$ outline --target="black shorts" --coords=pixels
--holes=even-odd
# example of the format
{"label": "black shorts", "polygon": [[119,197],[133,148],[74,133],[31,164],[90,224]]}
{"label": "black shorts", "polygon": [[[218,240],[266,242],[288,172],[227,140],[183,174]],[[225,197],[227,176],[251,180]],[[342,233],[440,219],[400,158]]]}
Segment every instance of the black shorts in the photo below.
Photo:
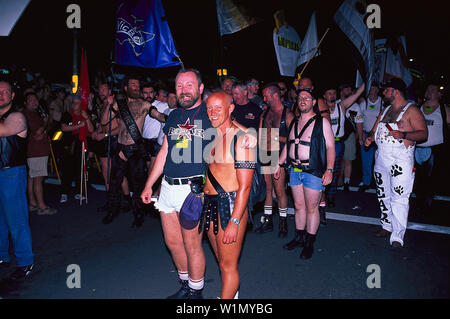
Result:
{"label": "black shorts", "polygon": [[[95,140],[92,140],[92,145],[91,150],[100,158],[104,158],[108,157],[108,137],[105,137],[105,138],[99,141]],[[118,152],[118,136],[116,135],[110,137],[110,157]]]}
{"label": "black shorts", "polygon": [[156,138],[154,139],[149,139],[143,138],[144,145],[146,153],[147,153],[148,157],[156,157],[161,147],[161,145],[159,145]]}

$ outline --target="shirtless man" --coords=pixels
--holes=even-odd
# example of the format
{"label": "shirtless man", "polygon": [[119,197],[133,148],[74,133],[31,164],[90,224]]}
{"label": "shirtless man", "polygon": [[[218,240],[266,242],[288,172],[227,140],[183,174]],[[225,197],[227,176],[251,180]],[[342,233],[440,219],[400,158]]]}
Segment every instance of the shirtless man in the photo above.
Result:
{"label": "shirtless man", "polygon": [[[319,111],[321,115],[330,121],[331,122],[329,109],[323,98],[318,98],[317,103],[314,107],[316,112]],[[309,77],[304,77],[298,81],[298,85],[296,81],[295,80],[294,85],[298,90],[307,89],[314,90],[314,86],[312,81]],[[298,117],[301,115],[299,109],[295,103],[293,106],[292,112]]]}
{"label": "shirtless man", "polygon": [[278,203],[278,211],[280,216],[278,237],[286,237],[288,232],[287,225],[287,207],[288,201],[285,186],[285,174],[284,170],[280,171],[280,176],[277,180],[273,178],[273,174],[279,159],[279,155],[286,142],[288,129],[294,117],[293,113],[283,106],[281,99],[281,93],[279,88],[276,83],[266,85],[263,89],[263,94],[264,100],[268,107],[263,113],[260,118],[259,132],[260,136],[260,160],[266,184],[266,196],[264,206],[264,214],[261,219],[262,224],[254,231],[261,234],[273,230],[272,213],[272,203],[273,205],[272,191],[274,188]]}
{"label": "shirtless man", "polygon": [[[117,152],[118,145],[119,119],[114,112],[110,111],[110,106],[114,101],[114,96],[111,95],[111,90],[107,82],[100,80],[98,88],[100,101],[102,102],[100,113],[100,125],[91,135],[92,139],[99,141],[99,156],[105,183],[106,191],[109,191],[109,182],[111,171],[111,159]],[[128,205],[127,210],[131,209],[131,201],[127,179],[124,176],[122,184],[122,190],[126,201]],[[109,144],[109,156],[108,153],[108,142]],[[109,157],[109,166],[108,163],[108,155]]]}
{"label": "shirtless man", "polygon": [[[288,141],[280,156],[279,165],[274,175],[275,180],[279,178],[284,169],[280,167],[289,159],[293,166],[290,171],[290,183],[294,200],[296,229],[294,239],[282,247],[290,251],[298,246],[304,246],[300,256],[301,260],[311,258],[313,251],[313,247],[320,221],[319,212],[319,204],[324,187],[332,181],[335,156],[334,143],[334,135],[329,121],[325,120],[313,110],[318,98],[311,89],[300,89],[298,97],[298,106],[301,116],[296,118],[289,134]],[[307,230],[305,239],[305,227]]]}
{"label": "shirtless man", "polygon": [[414,157],[415,143],[427,140],[428,132],[424,117],[419,109],[405,99],[406,84],[400,79],[393,77],[385,86],[383,93],[385,102],[389,105],[379,116],[365,141],[367,147],[375,140],[378,148],[375,155],[374,176],[377,188],[377,196],[381,212],[381,224],[382,228],[375,236],[380,237],[386,237],[390,235],[390,244],[394,247],[403,247],[403,239],[407,226],[409,207],[409,199],[413,186],[415,174],[413,170],[414,166]]}
{"label": "shirtless man", "polygon": [[[221,299],[230,299],[236,297],[239,285],[238,261],[246,228],[248,213],[246,207],[252,185],[252,179],[256,162],[256,155],[254,149],[243,149],[243,136],[238,136],[240,131],[231,121],[231,114],[234,108],[231,97],[223,91],[212,94],[207,100],[207,113],[213,127],[217,129],[217,135],[212,144],[212,149],[209,155],[209,166],[204,191],[205,195],[203,213],[205,220],[205,230],[208,230],[208,236],[220,266],[222,280]],[[219,210],[215,204],[224,199],[227,205],[229,205],[229,209]],[[219,197],[218,192],[228,195],[223,199]],[[230,151],[231,146],[235,146],[234,157]]]}
{"label": "shirtless man", "polygon": [[[134,192],[132,200],[132,206],[134,217],[132,227],[139,227],[143,224],[144,217],[140,195],[144,187],[146,178],[145,169],[145,160],[142,149],[143,145],[136,144],[129,132],[118,106],[118,98],[117,96],[113,106],[114,112],[120,116],[118,138],[118,152],[113,156],[109,189],[107,196],[108,200],[108,211],[103,220],[103,224],[110,224],[119,213],[120,209],[120,188],[127,168],[129,169],[130,177],[130,183]],[[131,116],[136,124],[140,134],[142,133],[142,129],[146,115],[159,118],[161,121],[165,121],[165,115],[160,113],[146,101],[141,98],[140,83],[138,77],[129,77],[124,87],[128,109]],[[122,101],[123,97],[118,97]]]}

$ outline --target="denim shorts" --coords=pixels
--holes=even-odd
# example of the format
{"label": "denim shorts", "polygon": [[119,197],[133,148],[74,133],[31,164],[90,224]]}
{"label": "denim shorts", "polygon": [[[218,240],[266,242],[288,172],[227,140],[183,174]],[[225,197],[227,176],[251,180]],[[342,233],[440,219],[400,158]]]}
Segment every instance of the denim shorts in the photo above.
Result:
{"label": "denim shorts", "polygon": [[303,172],[296,172],[293,167],[290,170],[290,181],[289,185],[292,187],[293,186],[297,186],[302,185],[307,188],[314,190],[323,191],[325,188],[322,183],[322,179],[309,173]]}

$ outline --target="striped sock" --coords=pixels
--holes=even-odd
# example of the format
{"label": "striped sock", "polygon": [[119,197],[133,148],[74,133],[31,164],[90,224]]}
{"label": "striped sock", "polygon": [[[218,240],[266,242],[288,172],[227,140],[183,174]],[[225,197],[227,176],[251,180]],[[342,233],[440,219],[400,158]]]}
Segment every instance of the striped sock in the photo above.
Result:
{"label": "striped sock", "polygon": [[264,209],[264,214],[267,215],[272,215],[272,206],[266,206],[265,204]]}
{"label": "striped sock", "polygon": [[285,208],[278,208],[278,210],[280,217],[286,217],[287,215],[287,210],[289,209]]}
{"label": "striped sock", "polygon": [[319,206],[321,207],[325,207],[326,205],[326,201],[321,201],[323,202],[320,202]]}
{"label": "striped sock", "polygon": [[204,278],[198,279],[200,280],[195,280],[189,277],[189,287],[192,289],[199,290],[203,289],[204,285]]}
{"label": "striped sock", "polygon": [[182,271],[178,270],[178,273],[180,280],[186,281],[189,280],[188,272],[186,271]]}

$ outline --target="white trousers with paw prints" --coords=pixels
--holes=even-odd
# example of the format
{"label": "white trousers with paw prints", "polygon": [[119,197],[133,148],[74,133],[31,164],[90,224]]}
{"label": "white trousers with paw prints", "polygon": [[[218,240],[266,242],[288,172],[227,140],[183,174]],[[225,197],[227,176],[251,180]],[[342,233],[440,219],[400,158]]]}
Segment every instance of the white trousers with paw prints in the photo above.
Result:
{"label": "white trousers with paw prints", "polygon": [[413,188],[414,178],[414,147],[406,148],[403,144],[397,145],[386,145],[380,144],[376,152],[375,159],[374,173],[377,189],[377,197],[381,212],[381,225],[383,229],[391,232],[390,243],[396,241],[403,245],[403,239],[407,227],[409,207],[409,198]]}

